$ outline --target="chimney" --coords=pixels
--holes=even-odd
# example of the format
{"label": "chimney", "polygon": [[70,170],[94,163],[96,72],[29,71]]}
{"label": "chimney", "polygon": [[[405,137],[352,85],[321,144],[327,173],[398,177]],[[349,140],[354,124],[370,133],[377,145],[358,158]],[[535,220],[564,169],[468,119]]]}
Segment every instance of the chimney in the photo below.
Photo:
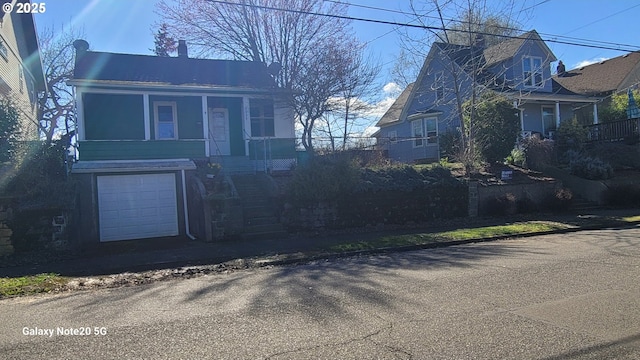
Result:
{"label": "chimney", "polygon": [[188,58],[188,52],[186,42],[185,40],[179,40],[177,49],[178,51],[178,57],[184,58]]}
{"label": "chimney", "polygon": [[81,57],[85,55],[89,48],[89,43],[86,41],[82,39],[78,39],[73,42],[73,45],[76,51],[75,62],[77,63]]}
{"label": "chimney", "polygon": [[558,63],[557,68],[557,74],[559,77],[563,77],[565,75],[566,71],[565,65],[563,63],[561,59]]}

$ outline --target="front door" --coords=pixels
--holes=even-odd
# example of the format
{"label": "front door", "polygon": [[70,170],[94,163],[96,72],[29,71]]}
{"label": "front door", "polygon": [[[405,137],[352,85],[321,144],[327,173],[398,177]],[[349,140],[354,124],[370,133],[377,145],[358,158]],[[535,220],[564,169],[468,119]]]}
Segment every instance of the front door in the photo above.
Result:
{"label": "front door", "polygon": [[221,155],[230,155],[230,144],[228,110],[222,108],[208,109],[209,125],[210,153],[212,156]]}

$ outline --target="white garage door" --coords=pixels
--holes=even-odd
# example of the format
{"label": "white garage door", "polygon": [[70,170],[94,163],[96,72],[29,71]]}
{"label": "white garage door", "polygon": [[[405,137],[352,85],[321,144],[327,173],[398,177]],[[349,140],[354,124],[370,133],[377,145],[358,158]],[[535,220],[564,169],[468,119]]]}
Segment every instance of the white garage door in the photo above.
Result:
{"label": "white garage door", "polygon": [[97,177],[100,241],[113,241],[178,235],[177,204],[175,174],[145,174],[143,175],[131,175],[101,176]]}

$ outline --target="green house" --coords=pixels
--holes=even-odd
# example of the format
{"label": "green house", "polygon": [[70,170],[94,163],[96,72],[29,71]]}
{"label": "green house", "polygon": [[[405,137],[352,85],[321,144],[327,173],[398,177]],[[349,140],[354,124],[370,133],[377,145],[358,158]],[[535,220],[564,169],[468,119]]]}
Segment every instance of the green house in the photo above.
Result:
{"label": "green house", "polygon": [[186,175],[195,169],[195,160],[206,160],[220,164],[227,173],[248,173],[288,170],[295,162],[295,138],[293,112],[287,103],[287,94],[276,87],[272,68],[258,62],[189,58],[185,41],[179,41],[178,57],[163,57],[90,51],[87,41],[77,40],[74,44],[76,51],[74,78],[68,83],[74,87],[76,99],[78,159],[72,170],[82,187],[82,229],[88,240],[111,241],[165,236],[188,235],[188,214],[186,202]]}

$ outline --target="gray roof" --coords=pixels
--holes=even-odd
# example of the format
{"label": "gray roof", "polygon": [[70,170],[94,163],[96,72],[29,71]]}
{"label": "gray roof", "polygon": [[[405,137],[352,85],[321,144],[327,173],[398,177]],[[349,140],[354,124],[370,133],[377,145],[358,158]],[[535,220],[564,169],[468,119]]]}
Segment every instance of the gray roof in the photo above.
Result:
{"label": "gray roof", "polygon": [[391,106],[387,111],[377,123],[376,126],[381,127],[389,125],[399,121],[404,107],[408,100],[415,83],[411,83],[406,87]]}

